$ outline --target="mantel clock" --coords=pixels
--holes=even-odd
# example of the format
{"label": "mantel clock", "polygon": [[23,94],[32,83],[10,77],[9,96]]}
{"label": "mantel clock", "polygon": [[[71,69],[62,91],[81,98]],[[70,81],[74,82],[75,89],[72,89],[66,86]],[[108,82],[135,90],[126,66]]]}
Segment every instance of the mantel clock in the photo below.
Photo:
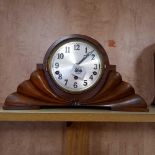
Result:
{"label": "mantel clock", "polygon": [[104,108],[113,110],[128,111],[147,111],[147,105],[143,99],[139,95],[135,94],[134,88],[129,84],[123,81],[120,74],[116,70],[115,66],[109,64],[109,60],[106,52],[99,42],[90,37],[84,35],[75,34],[66,36],[59,39],[50,46],[46,53],[42,64],[38,64],[36,70],[31,74],[30,79],[25,81],[19,85],[16,92],[8,96],[3,107],[5,109],[36,109],[45,107],[53,107],[92,108]]}

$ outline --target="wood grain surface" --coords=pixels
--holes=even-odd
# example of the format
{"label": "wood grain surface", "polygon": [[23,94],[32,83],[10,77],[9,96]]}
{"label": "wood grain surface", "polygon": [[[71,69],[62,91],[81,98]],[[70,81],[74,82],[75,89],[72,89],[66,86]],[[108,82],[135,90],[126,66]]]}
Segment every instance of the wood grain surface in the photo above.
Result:
{"label": "wood grain surface", "polygon": [[45,122],[49,121],[56,122],[63,122],[61,121],[68,122],[99,122],[97,123],[106,122],[131,122],[135,123],[140,122],[144,122],[148,123],[149,122],[154,122],[155,124],[155,107],[153,106],[149,108],[149,112],[126,112],[114,111],[99,109],[92,109],[72,108],[55,108],[49,109],[29,110],[6,110],[0,109],[0,121],[7,122],[5,121],[16,122],[20,122],[22,121],[27,122],[27,121],[31,122],[40,121]]}
{"label": "wood grain surface", "polygon": [[[64,106],[62,107],[73,107],[73,104],[78,102],[78,106],[75,105],[75,107],[81,106],[82,107],[97,107],[101,106],[103,108],[108,108],[115,111],[128,111],[132,112],[137,111],[147,111],[149,110],[146,103],[140,96],[136,94],[134,89],[129,83],[122,81],[122,78],[120,74],[114,70],[107,71],[107,76],[104,84],[102,80],[98,84],[101,88],[99,89],[96,87],[84,93],[76,95],[76,101],[73,102],[75,95],[63,91],[59,95],[59,88],[56,93],[55,89],[58,87],[54,86],[54,81],[52,82],[45,77],[45,73],[42,68],[37,68],[36,71],[32,72],[29,80],[26,80],[17,86],[17,91],[7,96],[7,97],[3,106],[3,109],[8,110],[14,109],[18,110],[25,109],[39,109],[51,106],[52,108]],[[50,81],[53,86],[49,87]],[[62,94],[63,92],[63,96],[59,96]],[[41,64],[37,66],[42,66]]]}
{"label": "wood grain surface", "polygon": [[77,122],[75,123],[71,123],[67,128],[65,134],[65,142],[63,148],[64,146],[65,154],[68,155],[85,155],[89,153],[89,128],[88,123],[83,122],[81,123]]}
{"label": "wood grain surface", "polygon": [[[155,0],[77,0],[0,0],[0,87],[0,102],[3,103],[6,96],[14,91],[19,83],[29,78],[30,73],[35,69],[35,64],[42,62],[45,53],[48,47],[58,38],[63,35],[77,33],[88,35],[99,41],[104,47],[108,54],[111,64],[116,64],[118,72],[120,72],[124,80],[130,83],[134,86],[136,92],[140,94],[146,100],[149,105],[152,100],[154,95],[153,66],[153,53],[155,50]],[[90,128],[89,141],[89,155],[99,155],[103,154],[112,155],[154,155],[155,149],[155,127],[154,123],[104,123],[92,123]],[[37,124],[26,122],[28,123],[0,123],[0,135],[1,139],[0,150],[0,155],[13,155],[11,154],[21,155],[21,150],[23,155],[37,154],[44,155],[56,155],[63,154],[63,148],[62,148],[64,136],[63,135],[65,129],[62,123]]]}

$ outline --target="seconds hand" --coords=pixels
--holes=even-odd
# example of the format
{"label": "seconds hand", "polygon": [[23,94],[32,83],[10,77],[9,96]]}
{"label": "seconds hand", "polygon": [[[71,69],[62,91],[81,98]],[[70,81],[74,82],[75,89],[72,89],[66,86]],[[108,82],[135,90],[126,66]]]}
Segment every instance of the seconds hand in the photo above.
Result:
{"label": "seconds hand", "polygon": [[85,56],[77,63],[75,64],[78,65],[82,63],[82,62],[94,52],[94,50],[91,51],[86,54],[86,56]]}

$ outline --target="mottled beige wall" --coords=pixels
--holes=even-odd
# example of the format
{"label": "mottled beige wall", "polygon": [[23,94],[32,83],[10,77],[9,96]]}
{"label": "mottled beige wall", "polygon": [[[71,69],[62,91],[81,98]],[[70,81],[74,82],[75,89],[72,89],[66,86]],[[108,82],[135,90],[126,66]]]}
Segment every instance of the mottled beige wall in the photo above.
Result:
{"label": "mottled beige wall", "polygon": [[[44,55],[49,46],[59,37],[67,34],[76,33],[85,34],[91,36],[99,41],[104,47],[108,54],[111,64],[117,64],[117,70],[121,73],[124,80],[129,82],[134,86],[136,91],[150,104],[154,94],[153,77],[153,52],[155,52],[155,0],[0,0],[0,102],[4,102],[6,96],[16,90],[17,85],[24,80],[28,78],[30,74],[35,68],[36,63],[41,63]],[[12,150],[14,154],[33,154],[52,154],[57,155],[62,154],[62,149],[61,142],[63,139],[63,129],[64,125],[62,123],[52,124],[42,124],[36,125],[32,123],[21,124],[15,123],[1,123],[0,132],[1,140],[4,145],[0,144],[0,155],[10,155]],[[130,134],[125,130],[127,134],[125,138],[127,143],[131,144],[132,129],[136,130],[139,126],[139,130],[135,132],[134,136],[139,138],[139,131],[142,132],[140,143],[136,142],[131,146],[136,148],[140,151],[142,149],[141,142],[145,149],[146,150],[139,153],[139,155],[148,154],[147,151],[155,152],[154,148],[155,140],[153,135],[155,134],[154,128],[154,124],[131,124],[133,125],[128,124]],[[105,123],[100,124],[100,136],[97,136],[96,141],[100,144],[99,153],[97,154],[113,154],[107,150],[103,150],[103,146],[109,147],[110,144],[114,144],[113,138],[109,135],[117,135],[117,148],[113,147],[113,151],[117,151],[119,146],[121,148],[121,141],[123,137],[115,129],[115,125],[111,124],[105,127],[110,129],[111,133],[107,136],[104,130]],[[127,151],[126,154],[133,155],[134,153],[134,149],[132,150],[125,145]],[[95,152],[90,154],[96,154],[97,150],[93,149],[95,145],[90,139],[90,148]],[[109,47],[108,40],[113,40],[115,43],[115,47]],[[118,124],[116,129],[123,131],[123,124]],[[8,143],[9,145],[9,151],[4,150]],[[150,141],[147,139],[147,127],[148,129]],[[92,129],[92,137],[95,142],[94,132]],[[106,142],[102,139],[106,139],[109,143],[102,145]],[[150,147],[147,150],[147,140]],[[18,147],[20,144],[20,150],[13,147]],[[35,141],[39,143],[38,149]],[[94,124],[94,128],[99,127]],[[125,155],[121,151],[120,155]],[[33,134],[35,138],[31,138]],[[40,134],[42,138],[38,138]],[[46,135],[50,133],[49,137]]]}

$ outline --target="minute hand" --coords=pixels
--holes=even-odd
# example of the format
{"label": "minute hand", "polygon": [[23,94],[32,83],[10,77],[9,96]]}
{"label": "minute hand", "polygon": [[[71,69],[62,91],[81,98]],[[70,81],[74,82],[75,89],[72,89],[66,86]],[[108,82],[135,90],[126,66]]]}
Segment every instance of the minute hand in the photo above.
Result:
{"label": "minute hand", "polygon": [[93,50],[89,52],[77,63],[75,64],[79,65],[80,64],[88,57],[95,51]]}

